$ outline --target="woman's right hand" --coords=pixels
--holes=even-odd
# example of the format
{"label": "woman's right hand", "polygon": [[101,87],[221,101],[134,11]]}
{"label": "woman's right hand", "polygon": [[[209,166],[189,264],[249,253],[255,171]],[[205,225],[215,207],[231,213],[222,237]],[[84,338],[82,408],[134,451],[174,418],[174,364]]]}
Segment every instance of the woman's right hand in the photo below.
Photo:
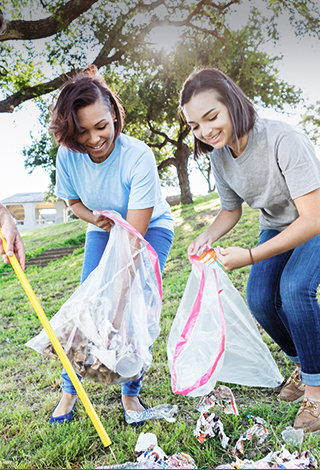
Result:
{"label": "woman's right hand", "polygon": [[227,233],[234,227],[241,217],[242,211],[242,207],[241,206],[231,211],[221,209],[212,224],[205,229],[189,246],[187,250],[188,256],[189,261],[191,262],[191,256],[195,255],[198,252],[199,248],[205,244],[212,246],[212,244],[218,241],[221,237]]}
{"label": "woman's right hand", "polygon": [[213,242],[212,236],[210,236],[209,231],[209,227],[206,229],[188,246],[187,252],[189,261],[191,262],[191,257],[196,254],[197,254],[198,250],[204,245],[207,244],[211,246]]}

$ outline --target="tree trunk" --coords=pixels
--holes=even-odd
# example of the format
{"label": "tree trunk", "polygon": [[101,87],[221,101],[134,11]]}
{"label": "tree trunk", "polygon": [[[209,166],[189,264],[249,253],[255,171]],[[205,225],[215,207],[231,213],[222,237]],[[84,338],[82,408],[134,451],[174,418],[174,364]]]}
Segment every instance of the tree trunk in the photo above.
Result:
{"label": "tree trunk", "polygon": [[193,204],[192,194],[191,194],[189,178],[188,171],[188,162],[189,156],[191,152],[190,148],[185,144],[183,142],[179,142],[179,144],[175,153],[175,156],[177,160],[177,171],[179,182],[180,189],[181,193],[181,205]]}
{"label": "tree trunk", "polygon": [[207,175],[206,177],[208,185],[208,193],[209,193],[213,192],[214,188],[211,187],[211,167],[209,167],[207,171]]}

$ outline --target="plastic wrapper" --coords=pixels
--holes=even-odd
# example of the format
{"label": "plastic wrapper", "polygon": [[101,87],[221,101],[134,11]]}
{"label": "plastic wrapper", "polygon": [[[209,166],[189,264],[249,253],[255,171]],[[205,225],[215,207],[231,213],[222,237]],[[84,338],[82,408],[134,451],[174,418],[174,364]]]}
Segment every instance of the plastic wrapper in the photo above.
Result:
{"label": "plastic wrapper", "polygon": [[[138,378],[149,369],[152,359],[150,348],[160,331],[159,325],[162,291],[160,270],[157,256],[153,249],[133,227],[121,218],[120,214],[110,211],[101,214],[114,220],[108,243],[98,266],[53,317],[50,323],[76,372],[83,377],[105,385],[120,383]],[[56,358],[56,353],[45,331],[43,330],[26,345],[43,354]]]}
{"label": "plastic wrapper", "polygon": [[193,258],[193,266],[181,301],[170,331],[167,348],[167,352],[173,392],[191,396],[202,396],[209,393],[214,387],[217,381],[240,384],[248,386],[277,387],[283,382],[283,378],[267,346],[263,341],[253,318],[241,296],[221,267],[210,257],[210,263],[204,264],[196,260],[198,256]]}
{"label": "plastic wrapper", "polygon": [[178,405],[161,404],[141,412],[129,410],[125,412],[125,418],[127,423],[130,424],[134,422],[138,422],[143,421],[154,419],[164,419],[168,422],[175,422],[176,420],[174,414],[178,413]]}
{"label": "plastic wrapper", "polygon": [[301,446],[303,442],[304,437],[304,433],[303,429],[295,429],[291,426],[287,426],[281,433],[281,435],[285,442],[289,444],[297,445]]}

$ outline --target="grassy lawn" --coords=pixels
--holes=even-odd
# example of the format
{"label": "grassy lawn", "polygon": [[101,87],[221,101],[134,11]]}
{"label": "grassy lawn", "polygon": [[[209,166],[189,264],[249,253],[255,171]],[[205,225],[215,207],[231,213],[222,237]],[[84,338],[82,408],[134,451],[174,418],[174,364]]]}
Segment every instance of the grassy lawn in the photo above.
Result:
{"label": "grassy lawn", "polygon": [[[273,431],[262,445],[252,441],[246,445],[245,458],[259,459],[269,452],[279,450],[284,443],[280,433],[287,427],[292,424],[300,404],[287,404],[276,400],[280,389],[261,389],[228,384],[234,393],[240,416],[220,414],[225,432],[230,439],[229,447],[223,449],[218,438],[213,438],[200,444],[192,434],[199,416],[196,407],[199,399],[172,394],[166,354],[166,341],[191,269],[186,254],[187,246],[210,222],[219,209],[219,200],[216,193],[210,195],[196,198],[193,206],[176,206],[172,209],[175,220],[175,240],[163,276],[163,307],[161,321],[161,333],[153,348],[153,365],[144,380],[141,395],[142,399],[149,407],[164,403],[177,404],[179,408],[178,421],[170,424],[163,420],[149,421],[141,428],[132,428],[125,423],[120,403],[120,386],[106,387],[84,380],[83,385],[105,428],[112,441],[112,449],[119,463],[135,462],[134,448],[140,432],[151,432],[157,435],[159,445],[169,456],[178,451],[188,453],[194,458],[198,468],[214,468],[222,463],[231,463],[233,459],[231,450],[237,439],[250,425],[247,413],[264,418],[272,427]],[[26,342],[40,331],[41,325],[14,272],[0,261],[0,468],[6,469],[31,468],[37,469],[62,468],[95,468],[99,466],[116,464],[109,450],[104,447],[82,404],[77,403],[74,422],[55,428],[48,424],[49,417],[60,398],[61,366],[59,362],[43,357],[25,346]],[[29,267],[26,271],[26,275],[48,318],[52,317],[79,285],[83,253],[83,247],[65,258],[51,263],[45,268]],[[22,233],[29,258],[47,248],[83,243],[87,223],[77,220],[68,223]],[[242,219],[229,235],[221,239],[220,246],[225,247],[238,244],[243,247],[254,247],[258,237],[258,213],[245,207]],[[293,368],[286,357],[266,334],[261,334],[272,352],[283,375],[288,378]],[[249,268],[242,268],[230,274],[232,281],[241,294],[245,298]],[[319,436],[306,436],[301,450],[310,450],[320,463]],[[300,449],[292,445],[286,448],[292,452]]]}

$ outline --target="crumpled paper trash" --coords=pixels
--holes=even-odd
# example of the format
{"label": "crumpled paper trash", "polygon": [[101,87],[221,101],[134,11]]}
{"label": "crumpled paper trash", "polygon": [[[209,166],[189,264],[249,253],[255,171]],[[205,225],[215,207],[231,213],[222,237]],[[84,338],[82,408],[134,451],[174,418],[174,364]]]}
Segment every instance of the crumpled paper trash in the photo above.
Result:
{"label": "crumpled paper trash", "polygon": [[314,457],[311,452],[307,450],[300,453],[296,451],[292,455],[283,445],[280,451],[271,452],[265,457],[256,461],[246,459],[242,460],[236,457],[236,461],[231,464],[223,464],[216,467],[216,469],[229,469],[233,468],[240,469],[263,469],[276,468],[295,469],[318,468],[317,460]]}
{"label": "crumpled paper trash", "polygon": [[162,468],[169,469],[173,468],[194,469],[196,468],[194,460],[187,454],[183,453],[176,453],[168,457],[158,445],[156,436],[152,433],[140,433],[135,449],[135,454],[136,454],[138,463],[142,465],[140,468]]}
{"label": "crumpled paper trash", "polygon": [[209,415],[209,410],[218,405],[227,415],[232,413],[238,415],[238,411],[232,391],[227,386],[221,385],[208,394],[201,398],[201,399],[197,406],[197,409],[201,414],[197,422],[194,434],[201,444],[208,438],[218,435],[223,448],[227,447],[229,439],[224,432],[223,424],[218,415],[214,412]]}
{"label": "crumpled paper trash", "polygon": [[200,417],[197,422],[196,427],[194,431],[194,434],[198,440],[202,443],[208,438],[215,437],[217,434],[220,440],[223,449],[227,447],[229,439],[224,432],[224,427],[219,417],[216,413],[212,413],[209,415],[206,413],[200,415]]}
{"label": "crumpled paper trash", "polygon": [[217,406],[221,407],[226,414],[232,414],[239,415],[237,407],[232,391],[226,386],[220,385],[207,395],[203,396],[199,402],[197,406],[197,410],[201,413],[208,412],[212,407]]}
{"label": "crumpled paper trash", "polygon": [[251,440],[254,438],[258,439],[259,444],[263,443],[269,433],[267,427],[268,425],[264,419],[259,417],[249,416],[257,422],[240,436],[234,447],[232,451],[234,457],[242,457],[244,453],[244,442]]}
{"label": "crumpled paper trash", "polygon": [[150,433],[145,433],[141,432],[137,441],[135,449],[135,454],[137,457],[137,463],[128,462],[124,464],[109,466],[96,467],[99,469],[128,469],[132,468],[139,469],[170,469],[174,468],[185,469],[195,469],[197,468],[194,461],[190,455],[183,453],[176,453],[168,457],[158,445],[156,434]]}
{"label": "crumpled paper trash", "polygon": [[163,418],[168,422],[175,422],[177,419],[172,416],[178,412],[178,405],[161,404],[141,412],[129,410],[125,412],[125,419],[128,424],[135,422],[144,421],[151,419],[159,419]]}

